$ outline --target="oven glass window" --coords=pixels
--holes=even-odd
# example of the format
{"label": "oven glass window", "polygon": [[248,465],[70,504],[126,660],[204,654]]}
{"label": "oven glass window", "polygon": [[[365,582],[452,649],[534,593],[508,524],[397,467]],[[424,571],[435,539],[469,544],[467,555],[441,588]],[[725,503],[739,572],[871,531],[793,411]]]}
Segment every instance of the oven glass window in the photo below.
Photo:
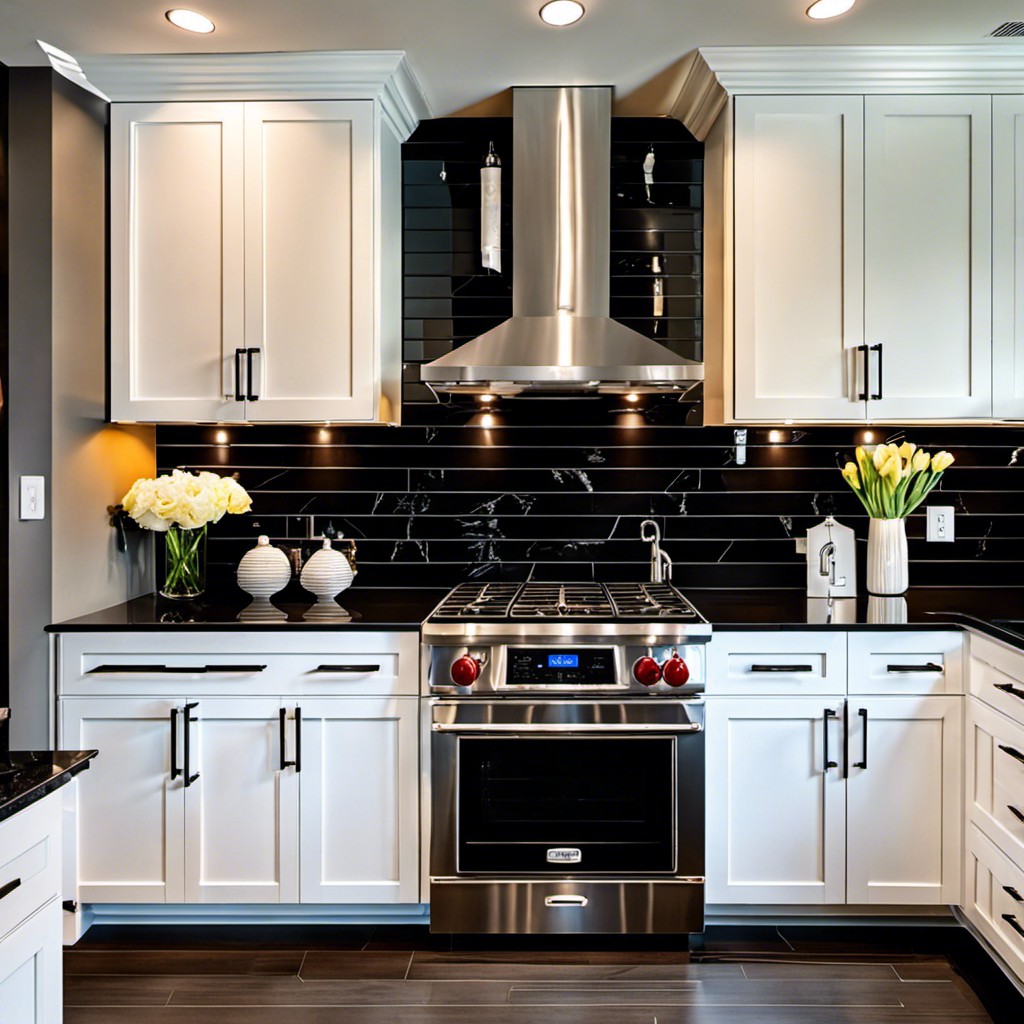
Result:
{"label": "oven glass window", "polygon": [[675,738],[460,737],[458,749],[458,866],[460,871],[548,873],[633,872],[672,872],[675,867]]}

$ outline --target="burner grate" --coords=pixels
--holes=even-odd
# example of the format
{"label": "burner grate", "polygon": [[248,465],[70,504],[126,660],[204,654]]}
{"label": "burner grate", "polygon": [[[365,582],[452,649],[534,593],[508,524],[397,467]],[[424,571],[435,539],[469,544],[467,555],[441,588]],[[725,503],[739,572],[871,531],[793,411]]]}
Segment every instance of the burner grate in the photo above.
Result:
{"label": "burner grate", "polygon": [[613,611],[604,586],[594,583],[556,584],[537,583],[526,583],[512,607],[512,618],[529,618],[612,617]]}
{"label": "burner grate", "polygon": [[617,618],[623,619],[652,618],[664,618],[697,620],[697,613],[676,588],[669,584],[647,583],[634,584],[625,583],[606,585]]}
{"label": "burner grate", "polygon": [[516,583],[491,583],[487,584],[460,584],[443,601],[433,615],[433,619],[468,619],[484,617],[508,618],[513,601],[520,589],[520,585]]}

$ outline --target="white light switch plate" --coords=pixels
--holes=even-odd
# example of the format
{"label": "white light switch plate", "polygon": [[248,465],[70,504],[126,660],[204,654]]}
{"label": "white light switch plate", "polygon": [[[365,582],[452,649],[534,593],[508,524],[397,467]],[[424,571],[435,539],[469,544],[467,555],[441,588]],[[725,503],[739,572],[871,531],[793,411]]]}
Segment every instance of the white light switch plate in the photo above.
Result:
{"label": "white light switch plate", "polygon": [[954,517],[955,509],[951,506],[927,506],[927,542],[953,542],[955,538],[954,527]]}
{"label": "white light switch plate", "polygon": [[24,520],[41,520],[45,518],[45,478],[41,476],[21,476],[20,481],[20,504],[19,519]]}

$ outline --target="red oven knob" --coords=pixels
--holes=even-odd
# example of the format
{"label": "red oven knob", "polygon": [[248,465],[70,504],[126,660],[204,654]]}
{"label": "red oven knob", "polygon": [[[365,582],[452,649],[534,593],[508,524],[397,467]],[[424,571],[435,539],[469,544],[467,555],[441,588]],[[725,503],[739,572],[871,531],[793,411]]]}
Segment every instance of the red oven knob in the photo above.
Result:
{"label": "red oven knob", "polygon": [[471,686],[478,680],[481,670],[481,663],[476,659],[468,655],[464,655],[452,663],[450,673],[452,681],[457,685],[463,687]]}
{"label": "red oven knob", "polygon": [[662,668],[655,659],[647,655],[638,659],[633,666],[633,675],[637,682],[645,686],[652,686],[658,683],[662,677]]}
{"label": "red oven knob", "polygon": [[666,660],[662,668],[663,677],[665,682],[672,687],[680,687],[685,685],[691,676],[687,664],[677,653],[673,652],[672,656]]}

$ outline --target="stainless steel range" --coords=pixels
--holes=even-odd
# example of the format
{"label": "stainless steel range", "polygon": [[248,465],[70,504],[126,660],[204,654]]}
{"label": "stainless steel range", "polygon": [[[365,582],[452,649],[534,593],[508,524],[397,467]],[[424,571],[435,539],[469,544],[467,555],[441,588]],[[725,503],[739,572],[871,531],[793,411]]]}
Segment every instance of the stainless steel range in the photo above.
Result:
{"label": "stainless steel range", "polygon": [[511,933],[687,933],[704,929],[704,713],[705,648],[712,630],[678,590],[668,583],[616,584],[465,584],[450,592],[423,624],[424,679],[430,695],[432,818],[430,865],[432,930],[442,932]]}

